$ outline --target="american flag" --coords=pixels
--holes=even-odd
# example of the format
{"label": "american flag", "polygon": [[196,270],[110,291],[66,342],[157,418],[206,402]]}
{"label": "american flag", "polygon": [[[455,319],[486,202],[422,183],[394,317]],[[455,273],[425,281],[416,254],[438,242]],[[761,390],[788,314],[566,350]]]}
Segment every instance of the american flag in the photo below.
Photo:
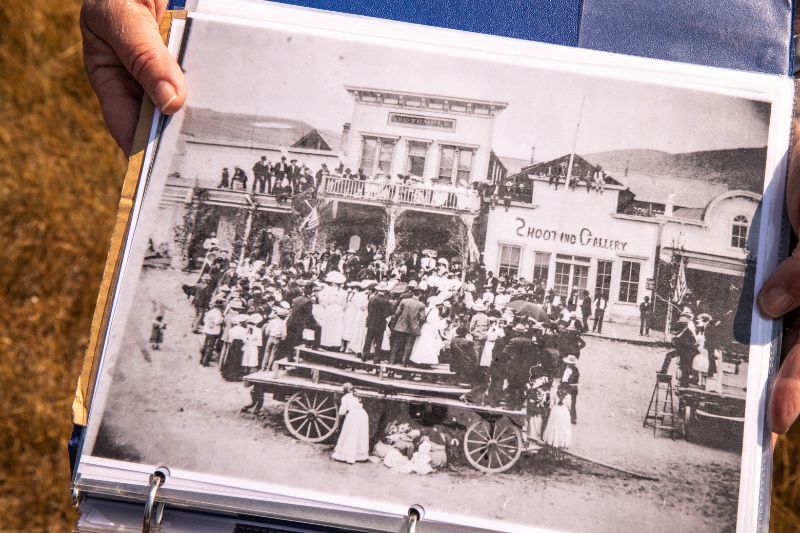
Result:
{"label": "american flag", "polygon": [[684,298],[688,289],[686,281],[685,267],[683,258],[679,262],[679,266],[676,279],[674,292],[673,297],[674,302],[680,304]]}
{"label": "american flag", "polygon": [[319,217],[318,212],[316,207],[313,207],[307,216],[306,216],[301,225],[301,229],[314,229],[319,226]]}

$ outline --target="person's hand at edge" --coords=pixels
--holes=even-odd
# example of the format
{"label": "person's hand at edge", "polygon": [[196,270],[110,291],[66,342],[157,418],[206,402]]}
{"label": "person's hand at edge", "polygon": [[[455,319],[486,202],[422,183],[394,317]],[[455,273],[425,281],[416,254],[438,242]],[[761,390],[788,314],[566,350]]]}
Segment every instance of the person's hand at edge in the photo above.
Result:
{"label": "person's hand at edge", "polygon": [[[777,375],[770,398],[769,413],[773,433],[785,433],[800,414],[800,321],[794,320],[786,329],[782,344],[785,359]],[[760,290],[758,298],[758,304],[762,314],[770,318],[779,318],[800,307],[800,245],[794,249],[789,258],[782,262]],[[793,144],[790,156],[786,195],[786,206],[789,219],[796,236],[800,228],[800,120],[793,123]]]}
{"label": "person's hand at edge", "polygon": [[83,38],[84,64],[90,84],[97,96],[107,128],[127,156],[130,152],[138,119],[142,96],[146,94],[164,114],[173,114],[184,105],[186,93],[184,76],[177,62],[169,53],[159,33],[158,21],[165,12],[167,0],[84,0],[80,17],[80,26]]}

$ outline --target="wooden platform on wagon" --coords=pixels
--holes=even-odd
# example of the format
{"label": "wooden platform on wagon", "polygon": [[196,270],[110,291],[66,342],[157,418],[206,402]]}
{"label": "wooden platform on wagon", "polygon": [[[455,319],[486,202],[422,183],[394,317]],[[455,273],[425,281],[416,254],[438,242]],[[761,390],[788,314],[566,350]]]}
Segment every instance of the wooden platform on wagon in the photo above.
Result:
{"label": "wooden platform on wagon", "polygon": [[403,391],[425,395],[453,396],[458,397],[470,391],[470,387],[457,385],[425,382],[421,380],[417,381],[406,379],[402,376],[398,377],[384,377],[365,371],[353,370],[312,362],[306,360],[294,361],[283,359],[275,363],[279,369],[308,371],[313,381],[318,381],[323,378],[339,383],[351,382],[355,386],[360,385],[387,391]]}
{"label": "wooden platform on wagon", "polygon": [[[423,403],[451,407],[490,415],[525,416],[525,409],[516,410],[505,407],[494,407],[463,402],[457,398],[439,397],[433,397],[422,394],[414,394],[408,391],[388,390],[380,391],[360,388],[356,385],[357,392],[360,397],[376,399],[388,399],[405,403]],[[284,371],[279,372],[277,376],[271,371],[258,371],[244,377],[244,381],[251,383],[258,383],[277,388],[281,388],[294,392],[301,390],[324,392],[332,394],[341,394],[341,385],[321,382],[316,383],[309,379],[301,376],[289,374]]]}
{"label": "wooden platform on wagon", "polygon": [[424,382],[452,382],[455,376],[454,372],[450,371],[448,365],[442,364],[430,368],[385,364],[363,361],[357,355],[310,348],[303,346],[297,348],[298,359],[338,367],[343,367],[380,374],[382,368],[386,372],[400,376],[404,379],[415,380],[415,377]]}

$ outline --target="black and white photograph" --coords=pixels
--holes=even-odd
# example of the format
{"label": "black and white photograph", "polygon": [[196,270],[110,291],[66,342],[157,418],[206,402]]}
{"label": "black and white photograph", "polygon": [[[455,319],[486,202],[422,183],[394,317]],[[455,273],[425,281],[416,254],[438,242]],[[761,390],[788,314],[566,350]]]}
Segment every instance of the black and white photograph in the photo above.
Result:
{"label": "black and white photograph", "polygon": [[158,143],[123,276],[98,389],[103,395],[84,452],[94,458],[173,468],[326,498],[363,502],[364,508],[413,504],[504,530],[634,531],[735,531],[738,514],[760,215],[768,172],[771,102],[620,75],[606,76],[570,65],[534,66],[513,59],[421,45],[373,43],[353,35],[196,18],[189,19],[179,59],[192,88],[185,108],[167,121]]}

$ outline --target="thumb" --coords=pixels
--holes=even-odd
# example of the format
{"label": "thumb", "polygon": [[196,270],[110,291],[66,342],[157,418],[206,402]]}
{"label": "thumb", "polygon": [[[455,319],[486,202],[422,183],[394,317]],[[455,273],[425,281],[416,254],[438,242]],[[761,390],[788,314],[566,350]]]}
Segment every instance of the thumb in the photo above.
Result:
{"label": "thumb", "polygon": [[800,305],[800,244],[794,250],[791,256],[780,264],[761,289],[758,298],[758,304],[762,313],[770,318],[777,318],[796,308]]}
{"label": "thumb", "polygon": [[800,346],[795,345],[781,366],[775,380],[770,400],[770,418],[773,432],[778,433],[786,432],[798,416],[800,412]]}
{"label": "thumb", "polygon": [[159,29],[158,19],[164,15],[166,0],[96,0],[87,4],[95,5],[95,17],[87,17],[92,23],[89,29],[111,46],[122,64],[141,86],[156,106],[165,114],[172,114],[183,106],[186,94],[184,76],[176,60],[171,56],[162,39]]}

